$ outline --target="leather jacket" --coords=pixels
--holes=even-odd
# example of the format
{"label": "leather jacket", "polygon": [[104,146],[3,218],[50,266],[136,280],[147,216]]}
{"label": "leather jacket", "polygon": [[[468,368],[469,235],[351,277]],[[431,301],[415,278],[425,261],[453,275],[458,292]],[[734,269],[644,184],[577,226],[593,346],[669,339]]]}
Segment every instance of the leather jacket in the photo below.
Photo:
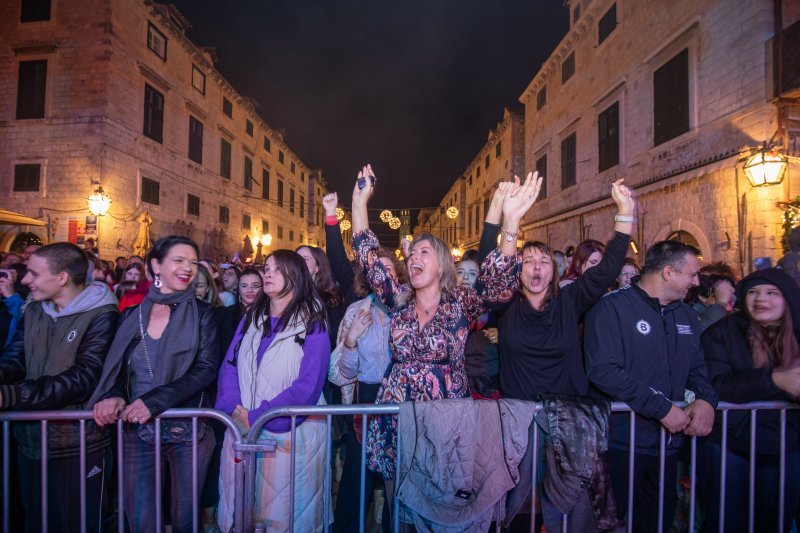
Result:
{"label": "leather jacket", "polygon": [[0,409],[12,410],[45,410],[60,409],[86,402],[96,387],[103,368],[105,359],[116,329],[119,313],[115,310],[98,315],[92,323],[83,338],[77,352],[74,365],[62,373],[52,376],[46,375],[34,380],[26,380],[26,368],[24,344],[25,328],[25,320],[20,320],[13,339],[4,350],[0,359]]}
{"label": "leather jacket", "polygon": [[[187,373],[172,382],[159,385],[140,397],[154,418],[170,408],[192,408],[212,406],[210,388],[217,378],[220,358],[220,352],[218,332],[218,315],[215,307],[205,301],[197,300],[197,306],[199,317],[199,345],[193,364]],[[120,397],[130,402],[128,387],[127,364],[123,364],[114,386],[102,399]],[[142,339],[137,334],[126,348],[123,361],[128,361],[132,352]],[[127,319],[139,306],[125,308],[120,319],[120,323]]]}

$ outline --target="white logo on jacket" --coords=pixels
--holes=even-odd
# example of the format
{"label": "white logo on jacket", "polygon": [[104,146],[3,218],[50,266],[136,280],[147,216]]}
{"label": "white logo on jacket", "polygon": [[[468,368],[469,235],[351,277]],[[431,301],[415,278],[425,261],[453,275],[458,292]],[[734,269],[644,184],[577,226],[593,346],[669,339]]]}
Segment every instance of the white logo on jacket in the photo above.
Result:
{"label": "white logo on jacket", "polygon": [[646,320],[642,319],[636,323],[636,330],[643,335],[648,335],[651,331],[652,327]]}
{"label": "white logo on jacket", "polygon": [[692,330],[691,325],[683,324],[676,324],[677,328],[677,333],[683,335],[692,335]]}
{"label": "white logo on jacket", "polygon": [[68,343],[70,343],[74,341],[77,336],[77,331],[75,330],[73,330],[69,332],[66,339]]}

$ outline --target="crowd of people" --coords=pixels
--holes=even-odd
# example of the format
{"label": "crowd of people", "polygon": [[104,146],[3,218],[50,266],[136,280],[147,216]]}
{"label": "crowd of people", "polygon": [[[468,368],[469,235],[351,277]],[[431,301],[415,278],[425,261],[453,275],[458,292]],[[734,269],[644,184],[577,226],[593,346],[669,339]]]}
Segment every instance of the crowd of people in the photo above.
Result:
{"label": "crowd of people", "polygon": [[[39,423],[14,423],[13,478],[22,507],[12,515],[18,530],[41,530],[41,492],[47,490],[47,521],[68,532],[80,527],[78,479],[85,476],[87,527],[100,532],[121,503],[130,532],[156,529],[155,475],[165,475],[164,519],[176,532],[193,530],[193,500],[199,500],[205,530],[232,531],[235,502],[233,436],[223,425],[201,418],[195,433],[191,420],[164,419],[157,435],[153,418],[172,408],[214,408],[229,415],[244,435],[270,408],[335,403],[384,404],[445,400],[542,402],[545,407],[522,433],[545,435],[519,459],[539,462],[539,479],[527,479],[527,492],[537,483],[539,517],[493,515],[513,529],[539,519],[546,531],[560,531],[566,514],[569,532],[624,530],[632,474],[633,531],[656,531],[660,514],[665,532],[680,517],[677,487],[686,461],[687,435],[698,440],[698,522],[685,528],[720,531],[721,458],[725,457],[725,530],[747,529],[751,418],[747,411],[729,412],[725,429],[716,410],[718,402],[795,401],[800,397],[800,287],[783,268],[767,268],[741,278],[723,262],[701,266],[699,249],[676,241],[653,242],[640,266],[628,253],[637,213],[634,193],[620,180],[610,186],[616,209],[613,237],[606,243],[590,239],[562,252],[535,240],[516,248],[521,222],[537,200],[542,180],[536,173],[498,185],[486,213],[480,245],[454,261],[447,244],[427,232],[404,244],[404,261],[383,246],[369,226],[368,205],[376,184],[369,164],[360,171],[352,195],[353,261],[348,256],[336,215],[337,193],[324,197],[326,246],[271,251],[262,265],[218,264],[202,256],[193,240],[175,235],[159,238],[147,255],[101,261],[92,241],[80,246],[59,242],[5,254],[0,265],[0,409],[8,411],[91,409],[94,419],[86,424],[84,465],[79,454],[81,437],[76,423],[48,424],[46,489],[41,485],[42,437]],[[324,417],[300,417],[292,440],[290,418],[274,418],[263,427],[261,437],[275,444],[275,451],[259,455],[255,467],[254,520],[270,531],[321,531],[330,498],[325,493],[327,434]],[[372,416],[363,435],[360,417],[338,426],[336,444],[342,458],[332,524],[334,531],[358,531],[361,490],[368,509],[376,488],[383,486],[388,503],[401,488],[397,460],[400,443],[398,416]],[[790,531],[800,504],[800,418],[795,410],[786,413],[784,432],[779,413],[764,411],[755,418],[755,529],[774,532],[778,527],[778,483],[784,479],[784,530]],[[405,530],[436,528],[437,516],[414,519],[400,507]],[[114,469],[115,424],[121,419],[124,462]],[[634,431],[628,414],[610,414],[609,401],[626,402],[636,414]],[[579,466],[566,450],[580,450],[582,479],[575,485],[564,472]],[[391,510],[383,502],[372,504],[387,531]],[[155,440],[161,440],[162,472],[156,472]],[[192,493],[192,466],[197,464],[198,493]],[[471,490],[457,496],[466,504],[477,499]],[[363,441],[368,472],[361,484]],[[295,493],[290,495],[290,470],[296,472]],[[116,475],[123,475],[122,493],[116,495]],[[631,448],[635,457],[633,473],[627,472]]]}

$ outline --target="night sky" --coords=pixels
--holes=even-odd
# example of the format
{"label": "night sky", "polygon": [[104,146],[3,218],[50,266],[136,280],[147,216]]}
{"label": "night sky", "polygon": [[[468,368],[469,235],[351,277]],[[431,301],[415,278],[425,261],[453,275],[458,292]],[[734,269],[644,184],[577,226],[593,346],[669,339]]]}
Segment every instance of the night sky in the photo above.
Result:
{"label": "night sky", "polygon": [[518,98],[568,29],[568,13],[561,0],[516,0],[510,1],[449,0],[368,1],[358,0],[174,0],[175,4],[193,26],[187,33],[195,45],[215,47],[219,58],[216,68],[244,95],[254,97],[260,104],[259,113],[272,128],[287,130],[286,142],[310,168],[321,168],[331,190],[339,192],[341,202],[349,206],[354,175],[363,163],[371,162],[380,182],[370,208],[414,208],[435,206],[487,140],[488,131],[501,120],[504,106],[519,106]]}

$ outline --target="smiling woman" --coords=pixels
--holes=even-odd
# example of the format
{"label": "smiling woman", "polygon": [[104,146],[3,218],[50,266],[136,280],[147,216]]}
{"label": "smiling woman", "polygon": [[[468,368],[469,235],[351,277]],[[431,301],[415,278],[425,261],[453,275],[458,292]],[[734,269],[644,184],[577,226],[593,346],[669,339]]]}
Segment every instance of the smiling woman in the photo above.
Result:
{"label": "smiling woman", "polygon": [[[377,254],[378,240],[368,226],[367,205],[374,188],[373,181],[366,178],[364,187],[355,186],[353,192],[353,245],[358,265],[376,296],[391,310],[390,341],[392,364],[377,393],[376,404],[469,397],[470,389],[464,361],[464,351],[470,323],[487,310],[507,301],[514,295],[509,287],[514,286],[516,239],[502,239],[500,248],[495,250],[484,260],[476,288],[456,284],[456,273],[447,244],[429,234],[422,234],[411,244],[407,260],[409,284],[400,284],[388,274]],[[388,480],[395,478],[397,435],[397,418],[393,416],[371,418],[367,438],[368,466]],[[503,199],[504,232],[516,236],[521,218],[536,199],[542,180],[530,175],[523,186],[519,182],[502,184],[495,193]],[[371,166],[365,166],[359,174],[359,178],[373,176]]]}
{"label": "smiling woman", "polygon": [[[161,505],[152,498],[152,487],[155,477],[155,440],[160,438],[172,480],[171,524],[177,530],[190,530],[193,524],[192,495],[186,488],[192,485],[192,437],[191,422],[184,420],[165,420],[161,422],[162,434],[156,436],[152,419],[168,409],[178,407],[207,407],[211,406],[209,388],[216,376],[219,357],[216,314],[213,306],[196,298],[194,284],[198,267],[198,248],[194,242],[183,236],[167,236],[156,242],[146,260],[146,266],[154,282],[140,306],[126,308],[105,362],[102,376],[88,405],[93,406],[94,421],[101,426],[114,423],[120,418],[126,423],[123,438],[126,451],[123,467],[125,486],[122,496],[131,532],[155,530],[156,505]],[[214,443],[214,434],[200,420],[198,429],[197,454],[198,478],[203,480]]]}

